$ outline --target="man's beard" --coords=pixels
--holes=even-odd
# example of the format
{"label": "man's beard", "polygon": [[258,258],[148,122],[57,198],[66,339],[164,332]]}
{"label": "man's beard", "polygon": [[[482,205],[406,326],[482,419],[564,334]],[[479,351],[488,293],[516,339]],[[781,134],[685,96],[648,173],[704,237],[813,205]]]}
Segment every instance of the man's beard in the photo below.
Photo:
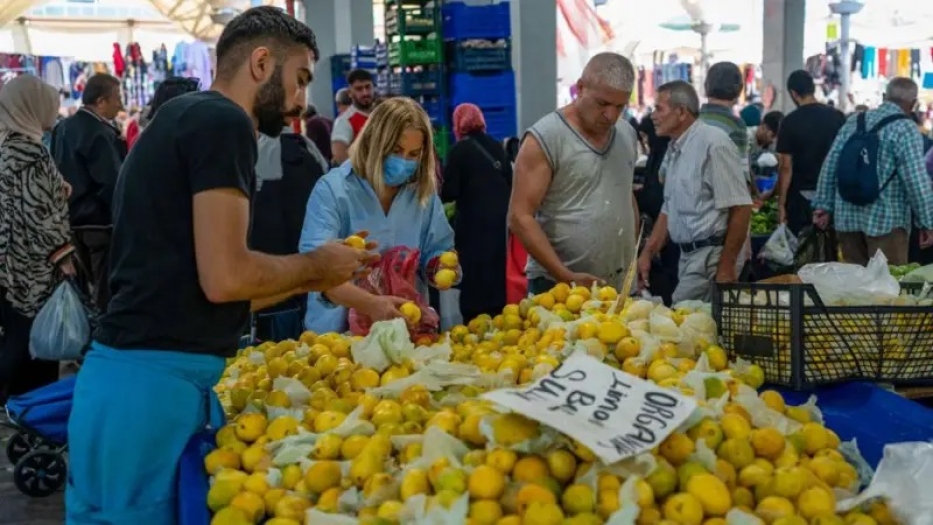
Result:
{"label": "man's beard", "polygon": [[290,111],[285,112],[285,91],[282,81],[282,68],[277,66],[270,79],[260,87],[254,101],[253,112],[258,124],[258,131],[270,137],[276,137],[280,135],[286,125],[286,117],[300,115],[301,108],[297,107]]}

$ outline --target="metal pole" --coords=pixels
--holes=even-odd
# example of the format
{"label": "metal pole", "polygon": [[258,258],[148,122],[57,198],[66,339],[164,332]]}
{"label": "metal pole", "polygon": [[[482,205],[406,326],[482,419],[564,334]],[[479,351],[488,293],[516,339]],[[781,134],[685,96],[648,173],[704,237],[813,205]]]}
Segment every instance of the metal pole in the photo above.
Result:
{"label": "metal pole", "polygon": [[850,66],[849,43],[851,15],[844,13],[840,17],[840,59],[841,65],[840,84],[837,105],[838,109],[844,113],[846,112],[848,104],[848,96],[850,88]]}

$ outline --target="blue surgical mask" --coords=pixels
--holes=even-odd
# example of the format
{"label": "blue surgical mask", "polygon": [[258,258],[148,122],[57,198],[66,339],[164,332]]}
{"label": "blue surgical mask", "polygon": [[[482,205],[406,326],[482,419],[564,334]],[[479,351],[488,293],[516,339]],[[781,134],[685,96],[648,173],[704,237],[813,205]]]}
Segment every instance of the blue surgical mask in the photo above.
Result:
{"label": "blue surgical mask", "polygon": [[414,160],[409,160],[397,155],[389,155],[384,162],[384,181],[387,186],[396,187],[406,183],[414,174],[418,166],[418,162]]}

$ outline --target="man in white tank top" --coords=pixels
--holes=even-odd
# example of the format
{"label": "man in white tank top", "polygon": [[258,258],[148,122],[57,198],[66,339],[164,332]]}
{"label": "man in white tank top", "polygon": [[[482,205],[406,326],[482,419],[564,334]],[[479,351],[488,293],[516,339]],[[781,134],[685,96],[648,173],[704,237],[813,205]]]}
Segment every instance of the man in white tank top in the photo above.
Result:
{"label": "man in white tank top", "polygon": [[589,61],[577,83],[578,95],[573,102],[542,118],[528,130],[516,160],[509,214],[509,227],[521,240],[529,254],[528,268],[529,292],[535,294],[545,291],[558,282],[589,286],[594,282],[604,283],[620,288],[628,267],[635,258],[638,217],[632,186],[637,150],[637,133],[625,120],[619,118],[629,101],[634,83],[634,68],[628,59],[616,53],[600,53]]}

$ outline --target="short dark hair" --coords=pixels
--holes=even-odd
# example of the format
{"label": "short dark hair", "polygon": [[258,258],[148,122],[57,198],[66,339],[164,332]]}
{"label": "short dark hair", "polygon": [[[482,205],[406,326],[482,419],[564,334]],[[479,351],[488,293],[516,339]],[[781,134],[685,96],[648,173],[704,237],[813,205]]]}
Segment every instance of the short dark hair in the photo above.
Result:
{"label": "short dark hair", "polygon": [[762,119],[762,125],[766,127],[774,133],[777,134],[779,131],[781,123],[784,117],[783,113],[779,111],[772,111],[764,115]]}
{"label": "short dark hair", "polygon": [[373,82],[374,80],[372,73],[370,71],[362,69],[356,69],[347,74],[347,82],[351,85],[357,82]]}
{"label": "short dark hair", "polygon": [[704,86],[707,98],[710,98],[729,101],[738,99],[744,87],[744,78],[741,71],[737,65],[731,62],[718,62],[710,67],[706,75]]}
{"label": "short dark hair", "polygon": [[224,29],[216,45],[217,66],[216,77],[228,77],[237,71],[253,48],[261,43],[270,46],[274,54],[280,56],[293,46],[302,46],[312,51],[315,59],[319,56],[315,35],[309,27],[277,7],[269,6],[259,6],[247,10],[234,18]]}
{"label": "short dark hair", "polygon": [[805,70],[795,70],[788,76],[786,86],[788,91],[793,92],[799,96],[807,96],[815,94],[815,85],[814,80],[811,74]]}
{"label": "short dark hair", "polygon": [[121,83],[119,79],[109,74],[103,73],[97,73],[89,78],[86,83],[85,88],[82,94],[82,104],[86,106],[91,106],[96,104],[101,98],[105,98],[112,95],[114,91],[119,89]]}
{"label": "short dark hair", "polygon": [[316,106],[312,104],[308,104],[308,105],[303,113],[302,118],[307,120],[308,119],[315,117],[318,113]]}
{"label": "short dark hair", "polygon": [[149,105],[149,110],[146,117],[150,119],[154,117],[156,111],[164,104],[170,100],[184,94],[199,90],[199,80],[195,78],[179,77],[170,77],[158,84]]}

